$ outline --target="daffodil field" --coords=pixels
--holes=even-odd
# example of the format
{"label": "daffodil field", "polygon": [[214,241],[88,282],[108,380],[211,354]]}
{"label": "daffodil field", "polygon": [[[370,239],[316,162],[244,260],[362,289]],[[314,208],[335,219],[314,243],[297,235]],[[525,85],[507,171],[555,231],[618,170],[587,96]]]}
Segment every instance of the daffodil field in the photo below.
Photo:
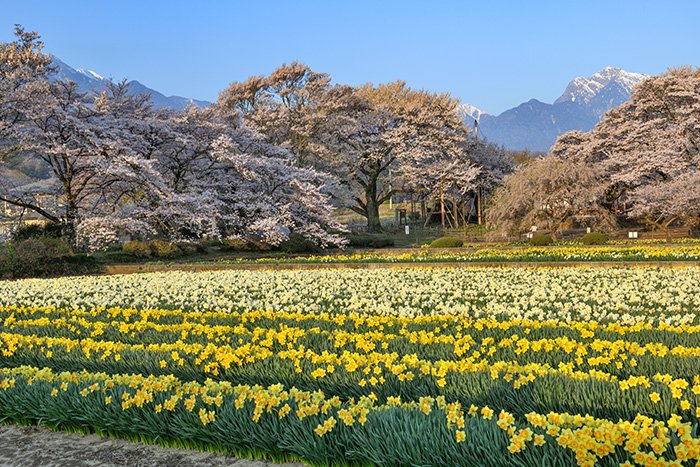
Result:
{"label": "daffodil field", "polygon": [[507,247],[501,246],[470,248],[434,249],[411,250],[403,253],[383,252],[373,252],[299,256],[223,259],[218,262],[226,263],[263,264],[346,263],[419,263],[442,262],[469,263],[500,262],[591,262],[599,261],[614,262],[679,261],[700,261],[700,246],[695,242],[689,242],[685,245],[664,246],[653,244],[640,243],[600,246],[560,245],[548,247]]}
{"label": "daffodil field", "polygon": [[298,458],[314,465],[555,466],[586,465],[695,465],[700,458],[700,268],[470,268],[349,270],[178,272],[0,282],[0,421],[39,424],[57,428],[284,461]]}

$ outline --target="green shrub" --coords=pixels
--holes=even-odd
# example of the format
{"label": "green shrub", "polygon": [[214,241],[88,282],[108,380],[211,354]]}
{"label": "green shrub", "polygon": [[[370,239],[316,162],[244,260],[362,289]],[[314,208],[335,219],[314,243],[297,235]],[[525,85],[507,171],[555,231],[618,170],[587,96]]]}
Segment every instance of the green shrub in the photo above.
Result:
{"label": "green shrub", "polygon": [[394,246],[394,239],[386,234],[370,234],[367,233],[363,234],[349,234],[347,237],[350,247],[363,248],[381,248]]}
{"label": "green shrub", "polygon": [[301,235],[297,233],[291,233],[288,239],[280,244],[278,248],[282,251],[288,253],[316,253],[321,250],[318,246]]}
{"label": "green shrub", "polygon": [[553,240],[551,236],[547,234],[535,234],[529,241],[530,245],[535,246],[547,246],[553,244]]}
{"label": "green shrub", "polygon": [[42,237],[35,239],[40,241],[51,255],[55,257],[62,256],[69,256],[74,254],[73,250],[67,240],[63,238],[51,237]]}
{"label": "green shrub", "polygon": [[463,240],[458,238],[450,237],[442,237],[435,240],[430,244],[430,248],[457,248],[463,246]]}
{"label": "green shrub", "polygon": [[183,255],[179,247],[175,243],[163,240],[151,240],[148,244],[152,252],[156,257],[165,259],[172,258]]}
{"label": "green shrub", "polygon": [[253,247],[250,242],[243,238],[231,238],[223,241],[223,249],[233,251],[249,251],[253,249]]}
{"label": "green shrub", "polygon": [[99,271],[99,265],[95,259],[89,256],[72,254],[70,246],[63,238],[40,237],[8,242],[0,246],[0,278],[13,279],[31,277],[47,277],[65,275],[80,275],[92,273]]}
{"label": "green shrub", "polygon": [[607,243],[609,239],[605,234],[598,232],[591,232],[586,234],[581,238],[581,242],[585,245],[603,245]]}
{"label": "green shrub", "polygon": [[63,271],[60,271],[60,275],[78,275],[93,274],[100,271],[101,267],[97,259],[92,256],[81,254],[74,254],[61,257]]}
{"label": "green shrub", "polygon": [[127,241],[122,246],[122,251],[127,254],[134,257],[141,258],[147,258],[151,256],[152,252],[151,248],[147,242],[141,241]]}
{"label": "green shrub", "polygon": [[181,250],[182,255],[188,256],[186,255],[192,255],[199,252],[198,244],[193,242],[179,242],[175,245]]}
{"label": "green shrub", "polygon": [[222,246],[221,241],[217,240],[202,240],[194,244],[197,252],[201,254],[206,254],[210,252],[210,249],[214,249],[214,248],[218,249]]}
{"label": "green shrub", "polygon": [[17,241],[33,238],[49,237],[58,238],[62,236],[63,230],[63,225],[52,223],[39,224],[35,223],[33,224],[26,224],[12,232],[12,240]]}
{"label": "green shrub", "polygon": [[97,251],[92,254],[101,264],[120,263],[140,263],[144,261],[144,258],[134,256],[122,250],[120,245],[119,250],[115,250]]}
{"label": "green shrub", "polygon": [[[185,255],[193,255],[197,253],[208,253],[207,246],[201,243],[189,242],[182,242],[176,243],[163,240],[153,240],[149,242],[141,241],[133,241],[125,242],[121,247],[121,252],[130,257],[144,259],[153,257],[164,258],[170,258]],[[119,259],[119,255],[113,255],[113,258]]]}
{"label": "green shrub", "polygon": [[101,250],[98,251],[102,252],[123,253],[124,253],[123,248],[123,244],[119,243],[112,243],[105,248]]}

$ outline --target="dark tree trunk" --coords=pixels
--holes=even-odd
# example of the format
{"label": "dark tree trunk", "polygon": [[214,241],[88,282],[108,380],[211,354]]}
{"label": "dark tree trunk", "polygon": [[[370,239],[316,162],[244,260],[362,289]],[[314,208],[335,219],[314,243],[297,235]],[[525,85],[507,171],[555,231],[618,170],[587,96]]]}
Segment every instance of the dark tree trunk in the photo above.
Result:
{"label": "dark tree trunk", "polygon": [[62,233],[65,238],[69,243],[73,249],[73,250],[77,250],[76,222],[77,218],[77,206],[68,201],[65,212],[66,215],[65,220],[63,223]]}
{"label": "dark tree trunk", "polygon": [[367,218],[367,232],[378,232],[382,230],[379,213],[379,209],[382,204],[391,198],[396,192],[389,187],[388,191],[380,191],[379,180],[380,176],[386,171],[394,159],[393,158],[388,160],[384,163],[377,161],[360,168],[359,170],[366,178],[360,177],[359,182],[364,189],[364,201],[359,197],[354,198],[357,204],[352,209]]}
{"label": "dark tree trunk", "polygon": [[377,188],[376,179],[372,178],[368,184],[365,192],[366,198],[367,226],[368,232],[381,232],[381,226],[379,212],[379,204],[377,198]]}
{"label": "dark tree trunk", "polygon": [[[379,214],[378,207],[375,203],[368,203],[368,211],[367,222],[368,220],[367,228],[368,232],[379,232],[382,230],[380,220]],[[375,205],[373,207],[369,205]]]}

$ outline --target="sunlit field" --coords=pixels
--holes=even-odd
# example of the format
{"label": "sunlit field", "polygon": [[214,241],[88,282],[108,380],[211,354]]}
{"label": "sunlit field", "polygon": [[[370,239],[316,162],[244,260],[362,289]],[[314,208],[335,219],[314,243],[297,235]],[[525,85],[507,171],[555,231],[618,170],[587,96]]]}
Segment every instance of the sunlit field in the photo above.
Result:
{"label": "sunlit field", "polygon": [[344,263],[420,263],[443,262],[468,263],[499,262],[586,262],[603,261],[607,262],[688,261],[700,261],[700,245],[693,239],[687,239],[686,244],[666,245],[634,243],[603,246],[583,246],[579,244],[559,245],[548,247],[533,247],[511,246],[507,244],[497,244],[487,247],[475,245],[462,248],[431,249],[427,248],[393,251],[387,250],[349,253],[335,252],[330,254],[297,256],[290,255],[252,258],[248,257],[222,258],[216,262],[222,263],[245,264]]}
{"label": "sunlit field", "polygon": [[627,461],[643,465],[677,465],[700,456],[697,423],[700,412],[700,343],[697,311],[700,306],[700,267],[676,268],[451,269],[183,272],[0,282],[0,417],[7,421],[44,424],[53,427],[278,460],[301,459],[316,465],[562,465],[618,465]]}

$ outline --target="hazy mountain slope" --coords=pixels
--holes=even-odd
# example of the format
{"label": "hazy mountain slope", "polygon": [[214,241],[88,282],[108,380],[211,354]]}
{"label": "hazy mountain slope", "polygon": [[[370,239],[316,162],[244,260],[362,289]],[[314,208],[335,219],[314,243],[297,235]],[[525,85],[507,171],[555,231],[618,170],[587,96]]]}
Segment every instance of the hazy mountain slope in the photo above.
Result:
{"label": "hazy mountain slope", "polygon": [[480,135],[490,141],[504,145],[508,149],[539,151],[548,151],[558,136],[567,131],[574,130],[588,131],[599,121],[606,111],[619,105],[628,100],[633,86],[641,81],[647,76],[611,67],[606,68],[588,78],[577,77],[569,83],[563,93],[552,105],[533,99],[514,108],[495,116],[483,113],[472,106],[464,105],[464,114],[469,118],[479,118]]}
{"label": "hazy mountain slope", "polygon": [[[53,63],[56,71],[50,78],[55,80],[68,79],[76,82],[80,91],[98,93],[104,90],[108,79],[93,71],[84,69],[76,69],[68,65],[56,57],[52,55]],[[191,104],[200,107],[206,107],[212,104],[210,102],[178,96],[167,96],[142,84],[136,80],[128,81],[129,88],[135,93],[145,93],[150,94],[155,107],[162,108],[169,108],[177,110],[181,110]]]}

